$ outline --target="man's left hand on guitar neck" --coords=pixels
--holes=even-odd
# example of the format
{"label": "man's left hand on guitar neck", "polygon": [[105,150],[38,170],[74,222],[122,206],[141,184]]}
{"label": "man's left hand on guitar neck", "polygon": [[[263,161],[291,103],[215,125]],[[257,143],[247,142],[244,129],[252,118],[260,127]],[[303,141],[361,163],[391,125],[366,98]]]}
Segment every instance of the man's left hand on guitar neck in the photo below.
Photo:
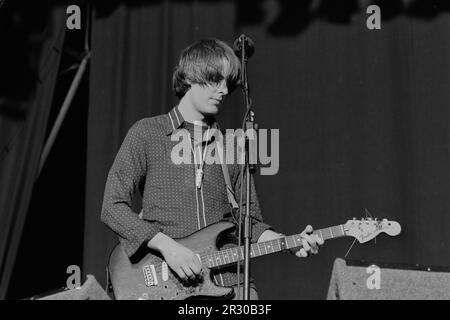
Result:
{"label": "man's left hand on guitar neck", "polygon": [[[313,230],[312,226],[308,225],[301,234],[302,240],[302,247],[289,250],[288,251],[300,258],[305,258],[311,255],[317,254],[320,246],[324,244],[323,239],[316,235],[312,234]],[[258,243],[272,240],[284,237],[286,236],[284,234],[278,233],[269,229],[263,232],[259,238]]]}

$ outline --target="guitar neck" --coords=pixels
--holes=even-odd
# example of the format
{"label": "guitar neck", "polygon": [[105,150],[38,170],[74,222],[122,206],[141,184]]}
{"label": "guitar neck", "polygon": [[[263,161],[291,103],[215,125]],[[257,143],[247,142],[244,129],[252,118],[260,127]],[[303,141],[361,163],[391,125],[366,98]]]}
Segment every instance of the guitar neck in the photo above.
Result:
{"label": "guitar neck", "polygon": [[[250,257],[252,258],[271,254],[290,249],[297,248],[302,246],[302,241],[301,234],[295,234],[297,235],[285,236],[285,237],[268,241],[252,244],[250,250]],[[244,259],[244,247],[241,246],[205,254],[201,256],[202,263],[209,268],[219,267],[235,263]],[[343,224],[332,227],[316,230],[312,233],[322,238],[324,241],[327,240],[346,236]]]}

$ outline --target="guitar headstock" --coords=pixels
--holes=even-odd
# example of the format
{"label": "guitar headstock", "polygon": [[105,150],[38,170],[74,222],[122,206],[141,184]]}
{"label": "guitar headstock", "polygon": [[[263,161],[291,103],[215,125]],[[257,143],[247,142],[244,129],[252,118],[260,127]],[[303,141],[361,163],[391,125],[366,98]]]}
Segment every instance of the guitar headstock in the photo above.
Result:
{"label": "guitar headstock", "polygon": [[344,226],[345,234],[353,237],[357,239],[360,243],[364,243],[369,241],[373,239],[381,233],[385,233],[391,236],[395,236],[401,233],[401,227],[399,223],[394,221],[390,221],[386,219],[380,220],[369,218],[363,219],[358,220],[358,219],[349,220]]}

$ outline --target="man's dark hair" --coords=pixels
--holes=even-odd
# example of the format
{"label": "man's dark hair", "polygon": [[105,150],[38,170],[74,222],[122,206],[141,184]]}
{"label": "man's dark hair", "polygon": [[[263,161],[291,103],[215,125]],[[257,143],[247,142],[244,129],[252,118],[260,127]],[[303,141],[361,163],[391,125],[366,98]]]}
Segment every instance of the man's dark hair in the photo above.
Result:
{"label": "man's dark hair", "polygon": [[[182,51],[177,65],[173,74],[173,88],[177,97],[181,99],[190,88],[191,84],[197,84],[201,85],[216,84],[225,79],[227,83],[228,91],[233,91],[239,83],[240,67],[240,62],[229,45],[222,41],[215,39],[201,40],[189,46]],[[229,67],[227,74],[223,74],[227,63]]]}

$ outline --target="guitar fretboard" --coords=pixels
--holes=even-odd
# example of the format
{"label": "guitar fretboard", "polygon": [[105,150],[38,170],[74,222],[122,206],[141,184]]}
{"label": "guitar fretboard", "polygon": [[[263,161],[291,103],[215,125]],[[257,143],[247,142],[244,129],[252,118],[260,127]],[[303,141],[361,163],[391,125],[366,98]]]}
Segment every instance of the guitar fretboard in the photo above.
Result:
{"label": "guitar fretboard", "polygon": [[[297,248],[302,246],[302,239],[301,234],[295,234],[297,235],[285,236],[285,237],[268,241],[252,244],[250,248],[250,257],[252,258],[270,254],[293,248]],[[244,247],[241,246],[205,254],[201,256],[202,264],[209,268],[213,268],[227,265],[241,261],[244,259]],[[339,225],[314,231],[313,234],[317,235],[324,240],[325,240],[346,236],[343,225]]]}

